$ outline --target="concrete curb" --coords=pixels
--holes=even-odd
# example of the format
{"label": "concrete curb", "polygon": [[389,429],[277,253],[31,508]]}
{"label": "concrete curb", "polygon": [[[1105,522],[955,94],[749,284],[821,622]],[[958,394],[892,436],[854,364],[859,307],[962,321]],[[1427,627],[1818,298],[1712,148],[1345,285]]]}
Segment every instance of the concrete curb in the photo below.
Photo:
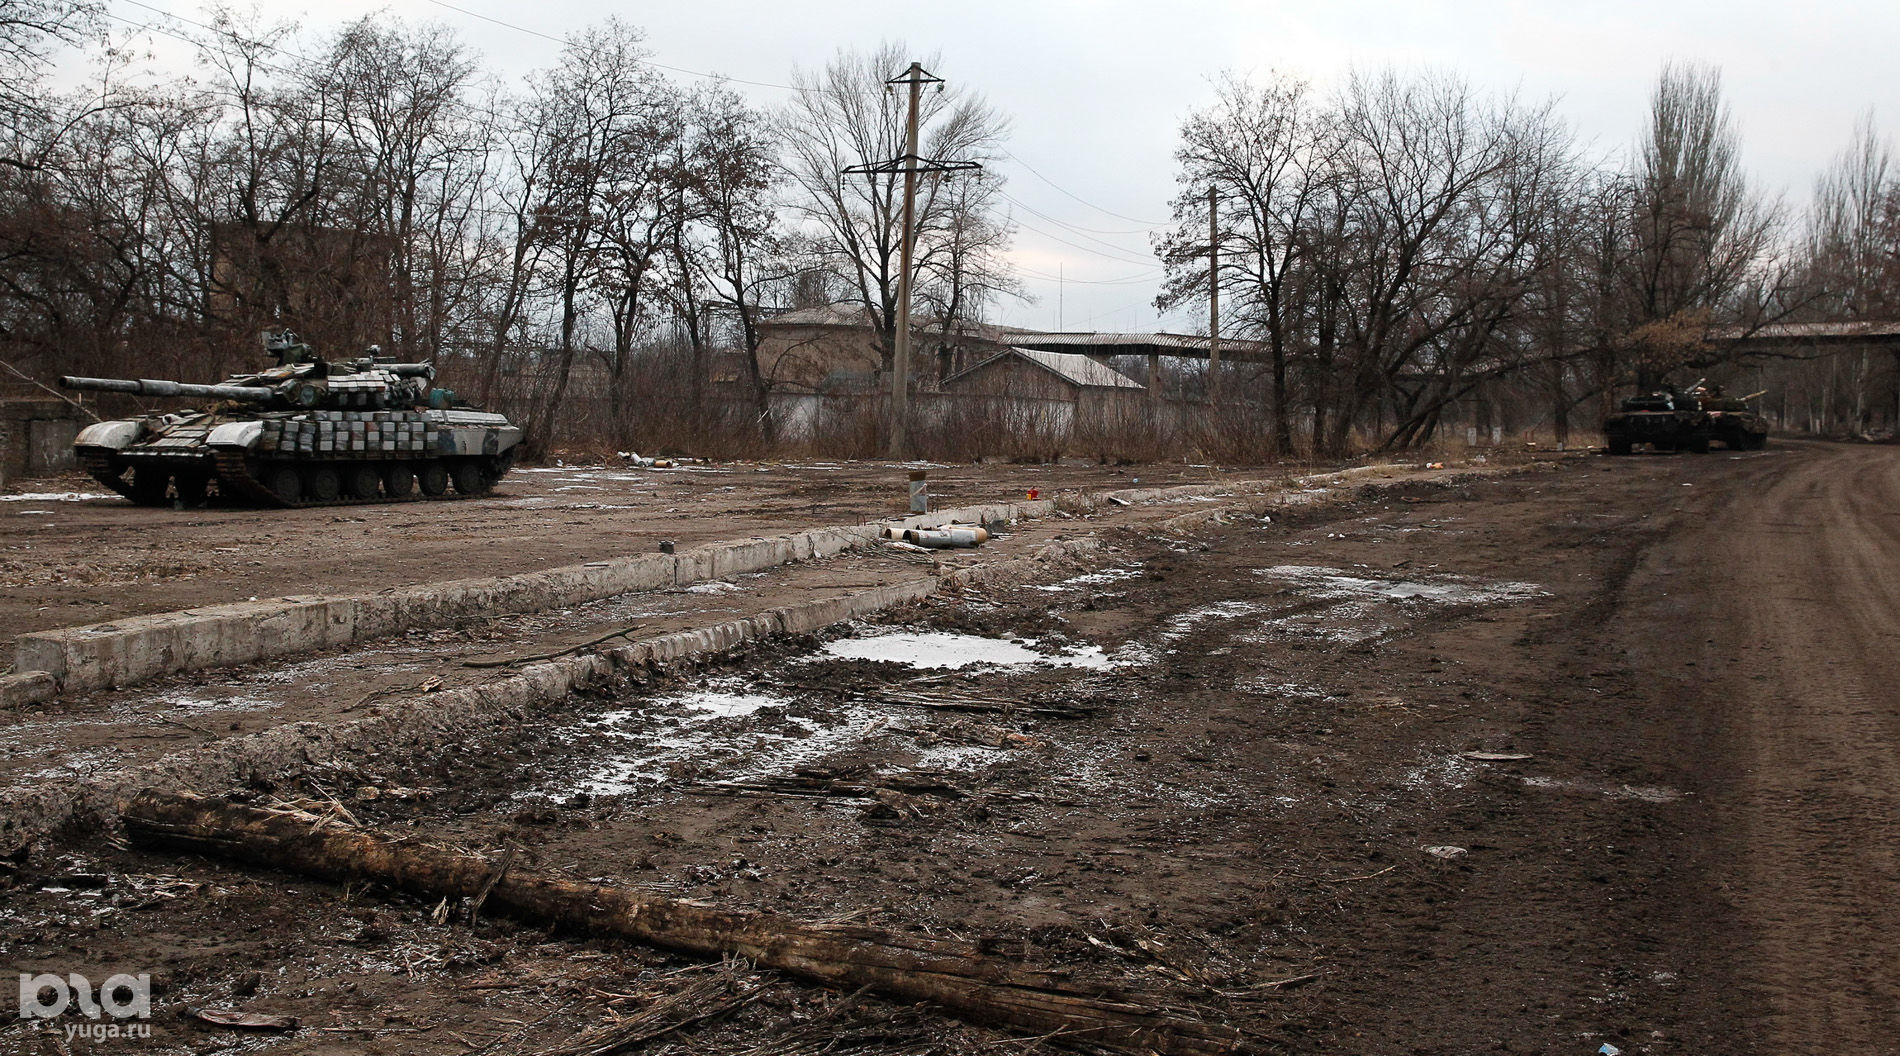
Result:
{"label": "concrete curb", "polygon": [[[678,554],[644,554],[509,576],[474,578],[348,595],[291,597],[234,603],[20,635],[15,641],[14,674],[0,677],[0,708],[14,708],[50,700],[62,692],[95,690],[130,685],[171,673],[208,669],[333,648],[500,613],[538,612],[641,591],[685,586],[801,561],[822,559],[877,541],[887,526],[907,528],[1044,518],[1061,513],[1090,513],[1109,505],[1130,506],[1199,500],[1250,499],[1283,491],[1288,483],[1309,487],[1397,473],[1399,466],[1371,465],[1306,476],[1071,494],[1057,498],[964,507],[887,521],[817,528],[784,535],[702,545]],[[1181,530],[1218,520],[1232,508],[1211,505],[1162,522],[1164,527]]]}
{"label": "concrete curb", "polygon": [[766,610],[748,617],[535,664],[494,682],[374,705],[366,718],[338,724],[296,723],[170,755],[114,775],[48,784],[0,805],[0,850],[8,851],[68,825],[97,825],[116,817],[119,804],[139,790],[152,787],[199,790],[220,789],[259,781],[282,782],[323,764],[351,756],[401,757],[466,739],[475,730],[509,720],[527,722],[577,689],[599,684],[614,674],[681,658],[719,653],[766,636],[812,632],[926,597],[945,587],[973,586],[995,577],[1018,583],[1082,566],[1100,549],[1095,539],[1052,542],[1029,555],[964,569],[942,578],[925,578]]}
{"label": "concrete curb", "polygon": [[[822,559],[876,541],[886,525],[871,521],[860,525],[824,527],[777,536],[703,545],[677,554],[645,554],[510,576],[465,579],[368,593],[331,596],[299,596],[235,603],[21,635],[15,641],[14,675],[0,678],[0,706],[11,707],[47,700],[60,692],[96,690],[134,684],[167,674],[242,664],[268,658],[334,648],[415,629],[431,629],[490,614],[545,611],[635,592],[675,587],[752,572],[793,562]],[[982,522],[1048,515],[1054,503],[1023,503],[966,507],[894,521],[903,527],[934,527],[954,521]]]}

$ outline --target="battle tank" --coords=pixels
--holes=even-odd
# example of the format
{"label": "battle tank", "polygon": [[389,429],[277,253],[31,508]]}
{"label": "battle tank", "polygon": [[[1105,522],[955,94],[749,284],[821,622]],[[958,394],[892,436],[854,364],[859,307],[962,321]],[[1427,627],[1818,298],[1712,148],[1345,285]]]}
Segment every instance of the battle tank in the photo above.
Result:
{"label": "battle tank", "polygon": [[1707,454],[1711,446],[1710,416],[1700,408],[1697,399],[1686,391],[1663,389],[1625,399],[1620,410],[1606,417],[1603,427],[1609,453],[1613,455],[1630,455],[1636,445],[1647,443],[1656,451],[1673,451],[1681,449]]}
{"label": "battle tank", "polygon": [[1726,448],[1737,451],[1760,450],[1766,447],[1769,429],[1767,420],[1753,411],[1748,402],[1765,394],[1765,390],[1738,397],[1728,396],[1718,386],[1693,390],[1699,406],[1709,419],[1709,431],[1712,439],[1723,443]]}
{"label": "battle tank", "polygon": [[375,353],[349,361],[325,361],[288,331],[266,335],[265,344],[277,365],[258,373],[233,376],[214,386],[168,381],[63,377],[60,384],[71,389],[217,401],[204,409],[101,422],[81,430],[74,449],[82,466],[105,486],[141,505],[203,505],[214,486],[221,501],[286,507],[409,500],[487,494],[512,465],[523,431],[501,415],[475,409],[445,389],[431,387],[435,370],[429,364],[399,363]]}

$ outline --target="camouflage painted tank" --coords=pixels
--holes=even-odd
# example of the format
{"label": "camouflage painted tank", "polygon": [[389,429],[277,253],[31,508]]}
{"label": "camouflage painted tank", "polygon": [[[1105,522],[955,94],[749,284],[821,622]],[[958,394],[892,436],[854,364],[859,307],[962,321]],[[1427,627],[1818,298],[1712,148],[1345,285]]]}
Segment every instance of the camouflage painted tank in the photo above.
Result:
{"label": "camouflage painted tank", "polygon": [[501,415],[472,408],[447,390],[433,387],[434,368],[426,364],[402,364],[376,354],[338,363],[320,359],[291,333],[267,335],[266,347],[277,360],[275,367],[208,386],[167,381],[64,377],[60,384],[72,389],[215,401],[205,409],[102,422],[80,431],[74,445],[79,462],[101,483],[137,503],[200,505],[214,492],[221,501],[287,507],[410,500],[487,494],[512,465],[523,431]]}

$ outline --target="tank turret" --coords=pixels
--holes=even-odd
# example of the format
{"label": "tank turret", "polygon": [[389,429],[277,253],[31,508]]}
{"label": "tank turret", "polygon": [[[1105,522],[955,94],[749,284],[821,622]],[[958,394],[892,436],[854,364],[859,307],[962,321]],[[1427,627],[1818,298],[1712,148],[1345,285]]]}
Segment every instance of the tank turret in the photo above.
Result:
{"label": "tank turret", "polygon": [[277,364],[259,373],[233,376],[211,386],[166,380],[63,377],[60,384],[73,390],[217,401],[208,408],[100,423],[82,430],[74,445],[79,460],[100,482],[138,503],[159,504],[172,497],[185,506],[203,504],[214,486],[220,500],[288,506],[432,498],[486,494],[510,467],[523,432],[504,417],[467,405],[447,390],[433,387],[434,367],[425,363],[398,363],[372,348],[369,355],[337,363],[321,358],[291,332],[265,334],[265,347]]}

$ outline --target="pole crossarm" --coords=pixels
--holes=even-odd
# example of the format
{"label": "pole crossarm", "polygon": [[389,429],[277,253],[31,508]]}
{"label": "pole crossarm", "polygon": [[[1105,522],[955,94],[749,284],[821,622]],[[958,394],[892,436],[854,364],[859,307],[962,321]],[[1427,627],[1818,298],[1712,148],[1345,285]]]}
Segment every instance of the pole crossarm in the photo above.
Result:
{"label": "pole crossarm", "polygon": [[951,161],[905,155],[887,161],[850,166],[842,171],[846,174],[861,174],[946,173],[979,170],[983,167],[980,163],[967,161]]}

